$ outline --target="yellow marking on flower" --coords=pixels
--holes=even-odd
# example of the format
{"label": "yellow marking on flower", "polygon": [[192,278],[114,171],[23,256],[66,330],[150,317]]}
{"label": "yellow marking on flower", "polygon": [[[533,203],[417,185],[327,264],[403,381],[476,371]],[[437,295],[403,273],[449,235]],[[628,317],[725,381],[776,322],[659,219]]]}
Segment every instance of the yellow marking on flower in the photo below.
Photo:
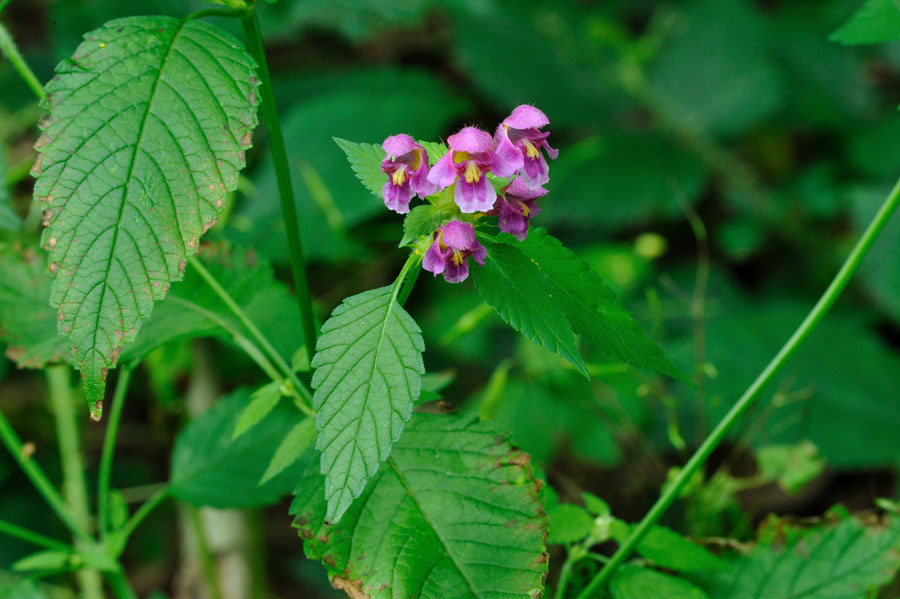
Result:
{"label": "yellow marking on flower", "polygon": [[479,182],[482,174],[480,169],[474,162],[470,161],[467,165],[464,172],[464,177],[467,183],[471,184]]}
{"label": "yellow marking on flower", "polygon": [[465,258],[460,250],[454,250],[452,253],[452,260],[454,265],[458,266],[462,264],[465,260]]}
{"label": "yellow marking on flower", "polygon": [[522,209],[522,215],[527,218],[530,214],[530,210],[528,206],[526,204],[522,203],[521,205]]}
{"label": "yellow marking on flower", "polygon": [[468,160],[469,156],[468,152],[457,151],[453,151],[453,155],[452,159],[455,164],[460,164]]}
{"label": "yellow marking on flower", "polygon": [[398,186],[403,185],[407,178],[406,165],[402,165],[393,173],[392,178],[393,185]]}
{"label": "yellow marking on flower", "polygon": [[539,157],[540,153],[539,149],[534,146],[528,139],[523,139],[523,145],[525,146],[527,155],[530,159],[535,159]]}
{"label": "yellow marking on flower", "polygon": [[418,170],[422,160],[423,151],[415,147],[411,152],[413,157],[413,162],[411,166],[413,171]]}

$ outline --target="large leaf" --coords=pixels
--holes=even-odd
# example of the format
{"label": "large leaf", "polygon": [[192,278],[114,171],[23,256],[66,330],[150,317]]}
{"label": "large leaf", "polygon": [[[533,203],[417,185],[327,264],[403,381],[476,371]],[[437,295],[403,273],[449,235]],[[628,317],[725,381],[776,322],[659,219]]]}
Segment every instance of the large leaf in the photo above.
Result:
{"label": "large leaf", "polygon": [[337,522],[390,453],[392,444],[398,440],[421,389],[421,375],[425,372],[421,354],[425,347],[418,325],[398,303],[390,285],[350,297],[337,307],[322,328],[313,362],[314,407],[318,410],[316,424],[318,435],[316,447],[322,452],[321,469],[326,476],[325,495],[328,501],[327,519]]}
{"label": "large leaf", "polygon": [[149,316],[154,301],[164,298],[172,281],[182,278],[186,257],[196,252],[200,236],[217,220],[227,194],[235,188],[256,121],[257,85],[254,62],[237,41],[215,27],[201,22],[163,17],[140,17],[115,20],[88,34],[73,56],[59,64],[56,77],[48,85],[41,136],[36,145],[40,153],[32,172],[37,178],[34,198],[46,204],[43,242],[50,247],[50,271],[55,274],[50,303],[59,309],[59,328],[69,339],[75,364],[85,379],[86,395],[94,418],[100,417],[107,370],[114,367],[124,343],[134,338],[143,320]]}
{"label": "large leaf", "polygon": [[45,274],[45,258],[34,249],[0,245],[0,339],[7,344],[6,355],[21,367],[42,368],[52,362],[57,362],[68,357],[64,339],[57,334],[57,316],[48,303],[50,280]]}
{"label": "large leaf", "polygon": [[706,599],[706,594],[700,589],[684,580],[646,568],[626,564],[614,577],[610,583],[610,589],[613,599],[655,599],[659,598],[672,599]]}
{"label": "large leaf", "polygon": [[894,0],[866,0],[862,7],[857,10],[846,23],[832,34],[831,40],[847,45],[870,44],[897,41],[900,37],[900,5]]}
{"label": "large leaf", "polygon": [[491,599],[505,597],[540,598],[547,564],[545,549],[546,521],[528,456],[509,446],[501,434],[472,417],[416,414],[387,462],[378,471],[361,498],[347,511],[339,525],[325,525],[326,503],[321,490],[325,484],[314,455],[296,490],[291,510],[309,557],[323,561],[335,587],[346,590],[351,597],[445,599]]}
{"label": "large leaf", "polygon": [[299,466],[287,469],[264,484],[258,484],[282,440],[303,417],[288,401],[283,402],[248,433],[234,440],[233,435],[237,421],[250,400],[250,390],[242,389],[226,397],[190,424],[177,438],[172,458],[171,491],[174,496],[195,506],[210,506],[220,508],[244,508],[271,504],[289,492],[301,471]]}
{"label": "large leaf", "polygon": [[770,599],[780,597],[795,599],[865,599],[872,596],[872,590],[892,579],[900,564],[900,518],[890,517],[886,523],[869,527],[843,513],[839,524],[818,526],[808,530],[798,529],[773,517],[764,529],[756,546],[747,554],[735,558],[730,569],[716,572],[706,583],[710,599]]}
{"label": "large leaf", "polygon": [[474,266],[474,283],[485,302],[494,308],[505,322],[534,342],[565,358],[587,377],[587,369],[578,351],[572,327],[558,298],[554,298],[545,278],[539,267],[514,246],[481,239],[487,250],[487,258],[484,267]]}
{"label": "large leaf", "polygon": [[21,220],[12,207],[10,201],[10,195],[6,180],[6,167],[3,149],[0,146],[0,229],[13,230],[18,230],[21,225]]}
{"label": "large leaf", "polygon": [[645,368],[688,382],[685,375],[664,356],[662,351],[647,335],[641,326],[618,301],[614,293],[591,267],[544,230],[539,228],[531,232],[519,247],[552,286],[551,291],[552,297],[562,305],[576,332],[584,336],[598,349],[609,355],[639,368]]}

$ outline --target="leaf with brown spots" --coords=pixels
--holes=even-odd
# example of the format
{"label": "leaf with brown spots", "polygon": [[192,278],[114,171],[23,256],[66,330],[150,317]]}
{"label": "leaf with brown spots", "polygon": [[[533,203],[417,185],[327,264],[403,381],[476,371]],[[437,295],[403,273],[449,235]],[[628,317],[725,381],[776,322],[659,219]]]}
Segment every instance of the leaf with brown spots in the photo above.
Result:
{"label": "leaf with brown spots", "polygon": [[105,373],[116,365],[119,350],[133,338],[157,301],[165,296],[171,282],[181,279],[186,257],[196,252],[200,235],[219,217],[225,196],[235,189],[252,129],[257,125],[256,64],[239,42],[218,28],[200,21],[158,17],[136,17],[115,20],[88,34],[74,55],[57,66],[57,76],[46,86],[45,115],[40,124],[42,134],[36,146],[40,155],[31,173],[36,176],[35,199],[45,204],[43,243],[50,253],[49,271],[56,276],[51,289],[51,303],[59,312],[59,332],[68,338],[74,363],[84,377],[86,398],[96,419],[105,389]]}
{"label": "leaf with brown spots", "polygon": [[492,599],[540,597],[548,567],[545,540],[547,525],[537,482],[526,455],[512,447],[488,425],[471,416],[415,414],[391,454],[337,525],[325,525],[324,477],[319,473],[318,454],[308,451],[306,471],[298,484],[291,510],[308,556],[323,562],[335,587],[344,590],[351,598]]}

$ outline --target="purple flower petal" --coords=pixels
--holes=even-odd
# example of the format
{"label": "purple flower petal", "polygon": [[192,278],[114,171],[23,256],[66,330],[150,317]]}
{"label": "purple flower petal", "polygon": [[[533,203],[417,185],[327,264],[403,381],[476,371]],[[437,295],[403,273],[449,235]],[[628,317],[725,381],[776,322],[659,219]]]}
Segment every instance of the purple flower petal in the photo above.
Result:
{"label": "purple flower petal", "polygon": [[457,177],[457,171],[452,160],[453,151],[451,150],[437,161],[437,163],[432,167],[427,176],[427,181],[437,186],[438,189],[442,190],[453,184]]}
{"label": "purple flower petal", "polygon": [[484,265],[487,254],[486,248],[479,242],[475,239],[475,245],[472,249],[472,256],[478,264],[482,266]]}
{"label": "purple flower petal", "polygon": [[520,174],[525,181],[534,188],[546,184],[549,180],[549,167],[542,153],[535,158],[526,158],[524,162],[524,166]]}
{"label": "purple flower petal", "polygon": [[527,200],[539,198],[547,194],[547,190],[539,186],[531,186],[521,177],[513,180],[511,184],[504,189],[504,193],[509,196],[515,196],[515,197]]}
{"label": "purple flower petal", "polygon": [[524,159],[522,151],[514,145],[506,134],[506,130],[502,127],[499,127],[497,135],[498,141],[496,149],[494,153],[494,162],[492,168],[492,172],[499,177],[510,177],[522,168],[524,164]]}
{"label": "purple flower petal", "polygon": [[414,194],[408,181],[401,185],[394,185],[391,180],[387,180],[382,188],[382,194],[386,207],[400,214],[405,214],[409,212],[409,204]]}
{"label": "purple flower petal", "polygon": [[517,129],[539,128],[549,124],[549,120],[545,114],[540,110],[530,105],[520,105],[514,109],[510,116],[505,119],[502,124]]}
{"label": "purple flower petal", "polygon": [[463,178],[459,179],[455,188],[454,195],[455,202],[463,213],[472,213],[490,210],[494,203],[496,198],[496,192],[493,186],[488,180],[486,176],[481,176],[478,180],[469,183]]}
{"label": "purple flower petal", "polygon": [[493,144],[493,140],[490,134],[475,127],[468,126],[448,138],[448,144],[451,149],[460,152],[477,153],[484,152],[490,149]]}
{"label": "purple flower petal", "polygon": [[[447,256],[441,251],[439,237],[433,241],[433,242],[425,254],[423,261],[423,268],[436,276],[444,270],[447,260]],[[445,253],[449,254],[449,250]]]}
{"label": "purple flower petal", "polygon": [[450,283],[460,283],[467,279],[468,275],[468,261],[464,256],[462,260],[458,265],[452,259],[448,261],[443,272],[444,279]]}
{"label": "purple flower petal", "polygon": [[519,241],[523,241],[526,237],[530,219],[526,218],[521,210],[521,205],[514,206],[509,202],[504,200],[501,203],[498,225],[501,231],[514,235]]}
{"label": "purple flower petal", "polygon": [[414,149],[423,147],[416,142],[414,138],[406,134],[398,134],[386,138],[382,145],[383,150],[390,156],[398,157],[409,153]]}
{"label": "purple flower petal", "polygon": [[410,179],[410,184],[411,188],[419,197],[423,199],[430,195],[434,194],[437,190],[437,186],[428,179],[429,174],[427,153],[423,153],[419,167],[413,173]]}
{"label": "purple flower petal", "polygon": [[442,240],[445,245],[454,250],[469,250],[477,241],[475,235],[474,226],[470,223],[458,221],[451,221],[441,228],[442,234]]}

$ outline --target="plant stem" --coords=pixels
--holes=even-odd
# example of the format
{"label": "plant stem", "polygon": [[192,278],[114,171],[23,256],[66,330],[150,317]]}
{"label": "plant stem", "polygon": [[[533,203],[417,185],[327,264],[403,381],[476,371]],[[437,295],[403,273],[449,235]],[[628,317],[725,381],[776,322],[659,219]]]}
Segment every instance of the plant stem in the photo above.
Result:
{"label": "plant stem", "polygon": [[113,593],[113,596],[117,599],[138,599],[138,595],[132,587],[127,578],[121,566],[116,571],[105,572],[105,577],[106,581]]}
{"label": "plant stem", "polygon": [[262,347],[269,357],[278,367],[282,372],[284,377],[289,378],[306,403],[305,411],[308,415],[312,415],[312,395],[308,388],[302,383],[278,351],[273,347],[271,343],[229,294],[205,267],[197,257],[188,258],[191,265],[240,321]]}
{"label": "plant stem", "polygon": [[253,10],[241,19],[249,51],[258,63],[258,72],[261,83],[260,91],[261,99],[260,109],[269,137],[269,146],[275,171],[286,237],[291,259],[291,266],[299,308],[302,320],[303,330],[308,355],[311,360],[315,350],[317,333],[307,275],[288,161],[285,146],[258,20],[257,11]]}
{"label": "plant stem", "polygon": [[101,537],[105,540],[109,527],[108,517],[110,482],[112,464],[116,440],[127,393],[127,389],[131,374],[131,369],[123,365],[119,370],[112,406],[111,414],[108,422],[102,450],[98,480],[98,525]]}
{"label": "plant stem", "polygon": [[147,516],[167,498],[169,493],[169,487],[165,486],[158,491],[139,507],[137,511],[133,515],[118,532],[118,547],[115,547],[113,552],[115,556],[120,555],[126,544],[128,539]]}
{"label": "plant stem", "polygon": [[57,551],[70,552],[75,551],[72,547],[62,542],[7,522],[0,520],[0,534],[4,534],[40,546]]}
{"label": "plant stem", "polygon": [[0,439],[26,475],[51,508],[77,538],[87,541],[91,540],[85,528],[76,522],[69,509],[60,495],[41,468],[26,453],[21,442],[2,412],[0,412]]}
{"label": "plant stem", "polygon": [[0,53],[6,56],[12,65],[39,100],[45,99],[45,93],[43,87],[38,79],[31,70],[19,52],[13,39],[6,28],[0,22]]}
{"label": "plant stem", "polygon": [[712,453],[724,439],[731,429],[754,404],[758,397],[817,326],[845,288],[900,203],[900,181],[899,179],[830,284],[813,308],[785,344],[696,451],[654,505],[615,553],[607,564],[578,595],[578,599],[586,599],[610,579],[617,569],[628,557],[648,531],[663,515],[680,494],[685,485],[704,464]]}
{"label": "plant stem", "polygon": [[[83,530],[89,530],[91,516],[89,511],[87,487],[84,474],[85,468],[77,423],[76,400],[72,395],[71,380],[71,371],[67,365],[58,365],[46,368],[50,399],[55,417],[63,475],[63,494],[75,520]],[[98,570],[83,567],[76,574],[84,599],[103,599],[102,579]],[[76,547],[94,546],[94,541],[76,539]]]}

